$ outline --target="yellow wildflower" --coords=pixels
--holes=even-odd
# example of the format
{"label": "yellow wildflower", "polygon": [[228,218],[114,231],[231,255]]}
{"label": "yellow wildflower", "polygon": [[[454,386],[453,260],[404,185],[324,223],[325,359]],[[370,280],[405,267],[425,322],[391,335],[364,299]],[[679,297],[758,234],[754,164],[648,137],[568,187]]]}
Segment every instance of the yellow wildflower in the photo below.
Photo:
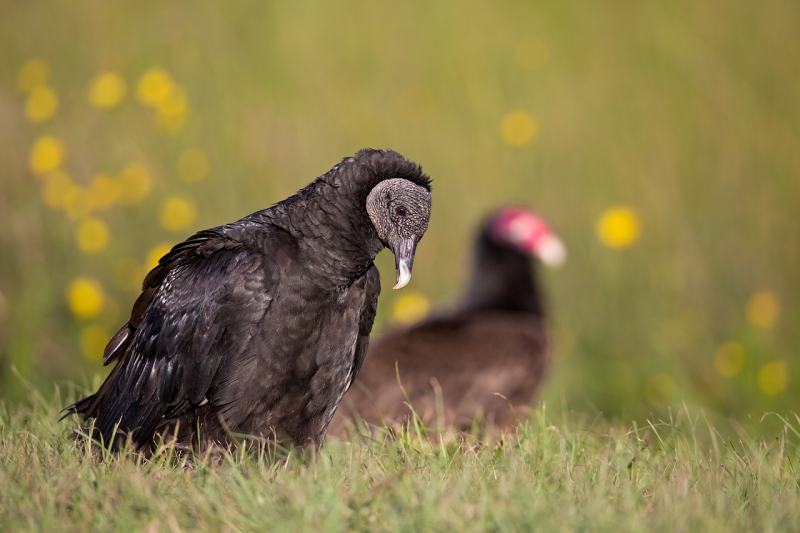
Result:
{"label": "yellow wildflower", "polygon": [[166,117],[177,117],[185,115],[187,110],[188,105],[184,91],[179,85],[173,85],[166,97],[157,102],[156,107],[158,115]]}
{"label": "yellow wildflower", "polygon": [[640,233],[640,226],[639,219],[635,211],[628,207],[614,207],[606,210],[601,216],[597,223],[596,229],[599,240],[605,245],[611,248],[620,249],[628,247],[635,243],[639,239]]}
{"label": "yellow wildflower", "polygon": [[185,230],[193,224],[196,218],[197,210],[196,204],[189,198],[178,196],[170,196],[162,204],[159,211],[159,221],[161,226],[169,231],[178,232]]}
{"label": "yellow wildflower", "polygon": [[775,396],[784,391],[787,385],[789,376],[787,363],[778,360],[767,363],[759,370],[757,377],[757,384],[760,391],[767,396]]}
{"label": "yellow wildflower", "polygon": [[73,204],[78,189],[69,176],[61,171],[56,171],[46,175],[43,179],[43,185],[41,191],[43,201],[46,206],[55,210],[66,210],[67,206]]}
{"label": "yellow wildflower", "polygon": [[743,368],[745,359],[745,353],[743,347],[738,342],[729,342],[719,347],[714,356],[714,365],[717,371],[724,376],[729,377],[734,377],[740,373]]}
{"label": "yellow wildflower", "polygon": [[191,148],[182,152],[178,158],[177,169],[178,176],[184,181],[189,182],[195,182],[203,180],[209,172],[209,162],[205,153],[201,150],[195,148]]}
{"label": "yellow wildflower", "polygon": [[168,72],[161,67],[156,66],[146,71],[139,80],[136,93],[137,98],[142,105],[150,107],[156,107],[168,99],[173,89],[174,84]]}
{"label": "yellow wildflower", "polygon": [[26,62],[19,70],[17,76],[17,88],[22,92],[30,92],[34,87],[45,84],[49,78],[50,69],[48,64],[40,58],[35,58]]}
{"label": "yellow wildflower", "polygon": [[515,49],[515,58],[518,65],[527,70],[536,70],[546,65],[550,57],[550,50],[546,43],[534,37],[526,37],[517,42]]}
{"label": "yellow wildflower", "polygon": [[106,248],[110,239],[110,232],[108,227],[102,220],[95,218],[89,218],[81,223],[78,227],[76,233],[76,239],[79,249],[83,252],[89,254],[98,253]]}
{"label": "yellow wildflower", "polygon": [[417,322],[422,319],[428,314],[430,307],[429,300],[422,293],[415,291],[407,291],[394,300],[391,318],[391,322],[402,325],[408,325]]}
{"label": "yellow wildflower", "polygon": [[110,109],[116,106],[122,102],[126,96],[127,88],[124,79],[116,73],[110,72],[104,72],[95,76],[90,86],[88,98],[90,104],[96,107],[106,109]]}
{"label": "yellow wildflower", "polygon": [[163,130],[171,133],[175,133],[179,131],[185,122],[187,114],[188,105],[184,91],[181,87],[175,85],[167,98],[166,98],[156,106],[157,113],[156,118],[156,125]]}
{"label": "yellow wildflower", "polygon": [[122,186],[120,181],[106,174],[101,173],[94,176],[87,190],[87,200],[91,209],[106,210],[111,208],[119,202],[122,192]]}
{"label": "yellow wildflower", "polygon": [[104,350],[110,338],[108,331],[98,324],[93,324],[85,327],[81,330],[79,341],[82,353],[87,360],[92,361],[102,361]]}
{"label": "yellow wildflower", "polygon": [[65,149],[63,143],[58,139],[49,135],[45,135],[38,138],[34,143],[29,154],[29,168],[35,174],[44,174],[57,169],[61,166],[65,153]]}
{"label": "yellow wildflower", "polygon": [[651,376],[647,381],[645,387],[645,397],[650,404],[657,406],[667,404],[673,398],[677,391],[677,383],[673,376],[663,373],[658,373]]}
{"label": "yellow wildflower", "polygon": [[30,92],[25,104],[24,110],[26,118],[33,123],[38,123],[46,121],[57,111],[59,102],[56,93],[49,87],[45,85],[36,85]]}
{"label": "yellow wildflower", "polygon": [[99,282],[92,278],[84,277],[80,277],[72,280],[68,286],[67,295],[68,304],[74,316],[80,319],[88,319],[96,316],[102,311],[105,300],[105,295]]}
{"label": "yellow wildflower", "polygon": [[525,112],[519,111],[506,114],[503,118],[501,124],[501,135],[504,142],[509,145],[515,147],[523,147],[531,143],[534,139],[538,130],[538,124],[532,116]]}
{"label": "yellow wildflower", "polygon": [[152,179],[148,169],[144,164],[133,162],[125,166],[120,173],[120,198],[122,202],[127,205],[134,205],[139,203],[145,199],[150,193],[152,189]]}
{"label": "yellow wildflower", "polygon": [[747,302],[746,311],[746,315],[749,322],[758,328],[767,329],[774,327],[778,320],[780,315],[780,302],[777,295],[771,291],[760,291],[752,295]]}

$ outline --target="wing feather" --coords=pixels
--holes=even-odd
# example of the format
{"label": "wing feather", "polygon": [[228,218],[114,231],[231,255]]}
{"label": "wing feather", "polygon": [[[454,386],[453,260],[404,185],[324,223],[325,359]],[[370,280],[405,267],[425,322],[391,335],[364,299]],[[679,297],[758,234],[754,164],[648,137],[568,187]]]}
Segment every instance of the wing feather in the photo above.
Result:
{"label": "wing feather", "polygon": [[174,247],[145,278],[142,293],[134,305],[130,319],[112,338],[105,350],[105,363],[118,363],[96,394],[73,405],[68,410],[85,414],[83,418],[94,418],[97,430],[107,443],[118,427],[118,436],[114,445],[119,445],[128,434],[136,446],[149,442],[158,424],[165,416],[175,417],[203,401],[219,368],[226,359],[234,358],[245,349],[270,303],[269,287],[275,282],[267,273],[262,254],[251,251],[225,234],[225,227],[199,233]]}
{"label": "wing feather", "polygon": [[360,370],[367,353],[369,339],[377,309],[378,298],[381,290],[379,273],[374,264],[366,274],[366,296],[365,307],[360,317],[359,326],[358,338],[354,355],[354,359],[352,369],[348,381],[347,390],[353,384]]}

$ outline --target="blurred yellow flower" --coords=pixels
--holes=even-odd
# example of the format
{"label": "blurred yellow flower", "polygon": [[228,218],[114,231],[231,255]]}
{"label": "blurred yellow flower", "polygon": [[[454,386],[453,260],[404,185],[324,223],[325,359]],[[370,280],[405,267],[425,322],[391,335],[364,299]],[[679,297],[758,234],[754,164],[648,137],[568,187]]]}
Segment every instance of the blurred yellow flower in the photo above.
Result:
{"label": "blurred yellow flower", "polygon": [[46,121],[57,111],[59,102],[56,93],[49,87],[45,85],[36,85],[30,92],[25,104],[24,110],[26,118],[33,123],[38,123]]}
{"label": "blurred yellow flower", "polygon": [[647,381],[645,387],[645,396],[648,402],[652,405],[663,405],[667,403],[673,398],[677,391],[677,383],[673,376],[663,373],[658,373],[651,376]]}
{"label": "blurred yellow flower", "polygon": [[29,154],[29,168],[35,174],[43,174],[57,169],[61,166],[65,153],[65,149],[63,143],[58,139],[49,135],[45,135],[38,138],[34,143]]}
{"label": "blurred yellow flower", "polygon": [[82,353],[87,360],[92,361],[102,361],[104,350],[110,338],[108,331],[98,324],[93,324],[85,327],[81,330],[79,341]]}
{"label": "blurred yellow flower", "polygon": [[156,118],[156,123],[158,127],[165,131],[172,133],[178,132],[182,127],[185,122],[187,113],[188,105],[185,94],[182,88],[176,85],[165,100],[156,106],[157,113]]}
{"label": "blurred yellow flower", "polygon": [[746,315],[749,322],[756,327],[764,329],[769,329],[775,326],[780,316],[780,302],[777,295],[771,291],[761,291],[755,293],[749,298],[746,308]]}
{"label": "blurred yellow flower", "polygon": [[614,207],[606,210],[599,219],[596,226],[597,236],[602,243],[611,248],[620,249],[628,247],[635,243],[639,239],[640,233],[640,224],[639,219],[635,211],[628,207]]}
{"label": "blurred yellow flower", "polygon": [[738,342],[729,342],[719,347],[716,352],[714,358],[714,365],[717,371],[724,376],[732,378],[736,376],[742,371],[745,360],[745,353],[743,347]]}
{"label": "blurred yellow flower", "polygon": [[518,65],[527,70],[536,70],[546,65],[550,58],[550,50],[546,43],[534,37],[526,37],[519,40],[515,48],[515,58]]}
{"label": "blurred yellow flower", "polygon": [[396,324],[407,325],[414,323],[422,319],[428,314],[430,307],[429,300],[420,292],[410,290],[403,293],[395,299],[392,309],[391,322]]}
{"label": "blurred yellow flower", "polygon": [[158,114],[165,117],[177,117],[185,115],[187,110],[188,105],[184,91],[179,85],[173,85],[167,96],[156,103],[156,109]]}
{"label": "blurred yellow flower", "polygon": [[534,118],[526,112],[518,111],[506,114],[503,118],[501,124],[501,133],[503,141],[510,146],[521,147],[528,145],[534,140],[538,130],[538,126]]}
{"label": "blurred yellow flower", "polygon": [[114,279],[116,284],[120,289],[128,291],[141,291],[143,278],[145,273],[143,268],[138,261],[129,257],[123,257],[115,262],[114,267]]}
{"label": "blurred yellow flower", "polygon": [[107,225],[102,220],[95,218],[89,218],[81,223],[76,230],[76,239],[78,247],[82,252],[89,254],[98,253],[106,248],[110,239],[110,231]]}
{"label": "blurred yellow flower", "polygon": [[68,175],[60,171],[55,171],[44,176],[43,183],[41,191],[43,203],[48,207],[55,210],[65,210],[74,201],[78,188],[72,181]]}
{"label": "blurred yellow flower", "polygon": [[107,210],[117,204],[120,200],[122,192],[122,185],[120,181],[106,174],[101,173],[94,176],[87,190],[87,199],[89,206],[92,210]]}
{"label": "blurred yellow flower", "polygon": [[69,285],[67,291],[67,298],[70,309],[74,316],[80,319],[88,319],[96,316],[102,311],[105,300],[105,295],[99,282],[92,278],[84,277],[79,277],[72,280]]}
{"label": "blurred yellow flower", "polygon": [[124,100],[127,90],[126,84],[123,78],[118,74],[111,72],[104,72],[95,76],[90,86],[88,98],[89,103],[97,108],[109,109],[118,105]]}
{"label": "blurred yellow flower", "polygon": [[188,107],[184,89],[174,82],[168,72],[160,67],[153,67],[142,75],[137,86],[137,98],[142,105],[155,108],[156,112],[156,125],[167,132],[175,133],[181,129],[186,119]]}
{"label": "blurred yellow flower", "polygon": [[42,58],[33,58],[26,62],[19,70],[17,76],[17,88],[22,92],[29,92],[36,86],[44,84],[48,81],[50,69],[48,64]]}
{"label": "blurred yellow flower", "polygon": [[76,186],[72,199],[66,206],[65,210],[67,217],[71,220],[76,221],[84,219],[91,215],[92,211],[92,207],[89,200],[89,195],[87,189],[79,186]]}
{"label": "blurred yellow flower", "polygon": [[150,193],[152,188],[152,179],[148,169],[144,164],[133,162],[125,166],[120,173],[120,198],[122,202],[127,205],[134,205],[139,203],[145,199]]}
{"label": "blurred yellow flower", "polygon": [[161,67],[156,66],[149,69],[141,76],[138,82],[136,94],[137,99],[142,105],[150,107],[155,107],[168,99],[174,87],[174,83],[171,77],[167,71]]}
{"label": "blurred yellow flower", "polygon": [[209,169],[209,162],[205,153],[201,150],[195,148],[191,148],[182,152],[178,158],[177,169],[178,175],[182,180],[190,183],[200,181],[204,179],[208,173]]}
{"label": "blurred yellow flower", "polygon": [[161,243],[148,251],[145,262],[145,267],[148,272],[153,268],[158,265],[159,260],[171,250],[172,246],[167,243]]}
{"label": "blurred yellow flower", "polygon": [[162,204],[159,211],[159,223],[165,229],[175,232],[179,232],[187,229],[193,224],[196,218],[197,210],[196,204],[189,198],[178,196],[170,196]]}
{"label": "blurred yellow flower", "polygon": [[757,384],[760,391],[767,396],[775,396],[785,390],[788,382],[789,373],[787,364],[783,361],[773,361],[764,365],[759,371],[757,377]]}

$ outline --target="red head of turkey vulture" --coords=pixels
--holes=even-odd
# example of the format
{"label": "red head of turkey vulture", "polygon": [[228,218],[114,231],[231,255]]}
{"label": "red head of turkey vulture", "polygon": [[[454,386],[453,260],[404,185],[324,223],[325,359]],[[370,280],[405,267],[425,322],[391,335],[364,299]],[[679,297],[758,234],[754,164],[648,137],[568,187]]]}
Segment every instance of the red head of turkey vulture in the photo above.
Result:
{"label": "red head of turkey vulture", "polygon": [[365,354],[380,289],[379,274],[372,260],[383,247],[391,248],[397,260],[397,289],[409,282],[417,242],[427,229],[431,205],[430,180],[416,164],[391,151],[364,150],[342,162],[290,198],[233,223],[197,233],[173,248],[146,277],[129,319],[105,348],[105,363],[117,363],[97,392],[66,409],[92,421],[94,436],[115,449],[128,438],[138,450],[149,451],[159,436],[176,437],[178,446],[230,444],[232,435],[249,435],[305,446],[320,446],[337,405],[359,371]]}
{"label": "red head of turkey vulture", "polygon": [[479,415],[489,425],[508,428],[515,424],[515,414],[522,415],[538,392],[549,363],[549,348],[547,324],[530,257],[534,256],[547,265],[558,266],[566,259],[566,252],[562,243],[538,215],[523,207],[507,207],[497,211],[487,219],[477,237],[473,270],[469,287],[459,307],[453,312],[432,317],[408,328],[391,332],[373,341],[358,380],[345,397],[334,422],[337,433],[343,429],[342,417],[360,418],[369,424],[403,424],[411,415],[404,394],[397,382],[397,373],[413,407],[427,425],[435,428],[438,422],[437,405],[442,405],[447,426],[467,430]]}

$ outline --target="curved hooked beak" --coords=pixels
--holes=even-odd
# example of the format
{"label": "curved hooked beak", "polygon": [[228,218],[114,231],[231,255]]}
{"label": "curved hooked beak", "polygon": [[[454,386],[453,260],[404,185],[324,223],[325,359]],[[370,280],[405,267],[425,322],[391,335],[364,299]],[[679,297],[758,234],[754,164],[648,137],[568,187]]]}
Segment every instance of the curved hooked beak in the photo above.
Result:
{"label": "curved hooked beak", "polygon": [[419,238],[413,235],[410,239],[399,239],[392,243],[391,248],[395,256],[397,282],[393,289],[397,290],[403,288],[410,282],[415,253]]}

